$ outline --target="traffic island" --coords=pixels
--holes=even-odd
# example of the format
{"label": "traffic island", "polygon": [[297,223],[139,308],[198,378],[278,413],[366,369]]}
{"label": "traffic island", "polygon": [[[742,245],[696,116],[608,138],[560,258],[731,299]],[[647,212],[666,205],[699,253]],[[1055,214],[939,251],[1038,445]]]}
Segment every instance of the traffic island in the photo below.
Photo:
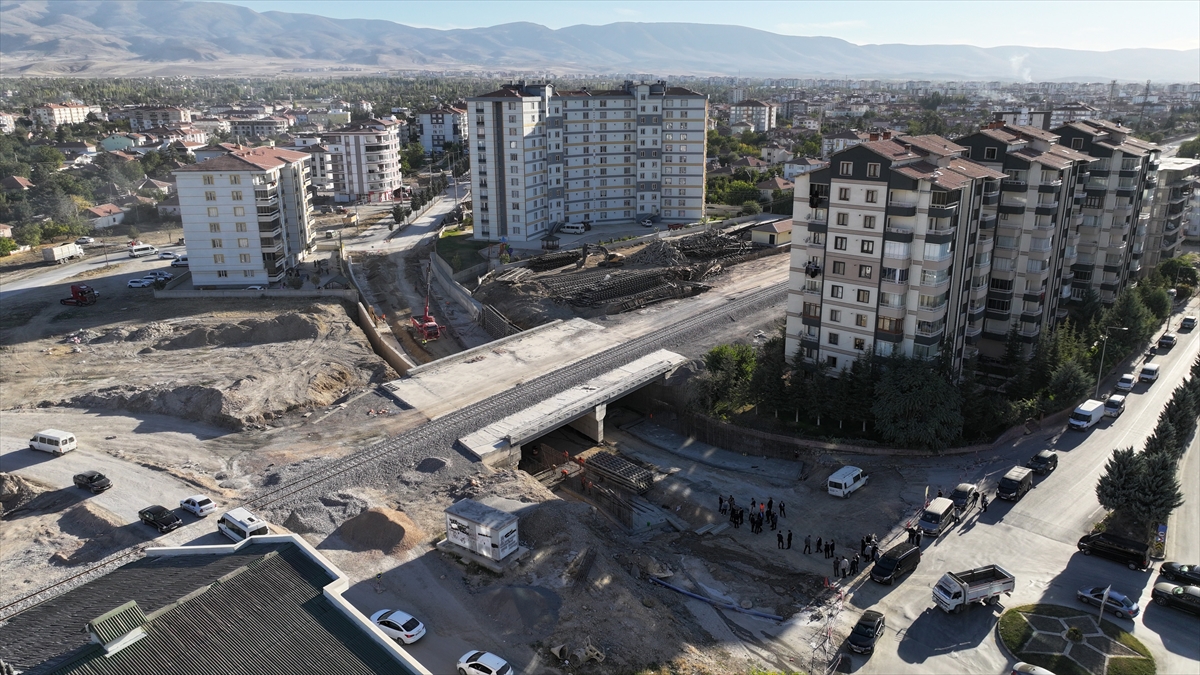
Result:
{"label": "traffic island", "polygon": [[1004,611],[996,627],[1002,643],[1015,658],[1050,670],[1058,675],[1153,675],[1156,671],[1156,665],[1148,649],[1132,635],[1107,620],[1098,621],[1096,612],[1057,605],[1037,604],[1017,607]]}

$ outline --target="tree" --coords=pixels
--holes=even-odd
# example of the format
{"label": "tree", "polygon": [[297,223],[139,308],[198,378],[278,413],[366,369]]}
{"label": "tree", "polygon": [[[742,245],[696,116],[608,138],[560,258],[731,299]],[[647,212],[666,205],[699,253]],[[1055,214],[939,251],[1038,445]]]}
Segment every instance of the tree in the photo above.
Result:
{"label": "tree", "polygon": [[131,225],[127,229],[127,235],[131,240],[135,240],[139,238],[141,233],[137,228]]}
{"label": "tree", "polygon": [[1074,361],[1068,361],[1060,365],[1052,372],[1048,386],[1048,398],[1055,403],[1053,409],[1062,408],[1085,396],[1092,388],[1094,384],[1094,379],[1080,364]]}
{"label": "tree", "polygon": [[40,244],[42,240],[42,229],[40,225],[36,223],[28,223],[14,228],[14,238],[19,245],[26,246],[36,246]]}
{"label": "tree", "polygon": [[1171,296],[1167,294],[1166,289],[1159,286],[1152,286],[1149,284],[1144,284],[1138,287],[1138,294],[1142,302],[1154,317],[1160,321],[1164,320],[1171,315]]}
{"label": "tree", "polygon": [[1181,144],[1177,152],[1177,157],[1184,158],[1195,158],[1200,156],[1200,135],[1196,138],[1185,142]]}
{"label": "tree", "polygon": [[787,406],[787,362],[785,352],[785,338],[781,335],[775,335],[763,343],[758,350],[757,365],[751,378],[750,386],[753,401],[768,408],[777,414]]}
{"label": "tree", "polygon": [[[1129,329],[1124,331],[1108,331],[1107,353],[1115,357],[1130,353],[1138,345],[1150,337],[1156,329],[1158,323],[1133,290],[1128,288],[1120,292],[1113,304],[1101,318],[1101,328],[1122,327]],[[1114,363],[1118,360],[1114,358],[1110,363]]]}
{"label": "tree", "polygon": [[753,347],[743,344],[714,346],[704,357],[706,376],[701,382],[701,399],[709,412],[721,416],[725,416],[740,409],[750,398],[749,384],[754,374],[756,363],[756,354]]}
{"label": "tree", "polygon": [[19,247],[13,238],[7,237],[0,237],[0,257],[10,255]]}
{"label": "tree", "polygon": [[928,109],[917,118],[909,122],[908,131],[910,135],[923,135],[927,134],[940,135],[947,133],[949,126],[944,117],[938,113]]}
{"label": "tree", "polygon": [[760,193],[750,182],[744,181],[731,181],[725,188],[723,192],[724,196],[724,203],[730,205],[741,205],[749,201],[757,203]]}
{"label": "tree", "polygon": [[1165,285],[1172,286],[1178,284],[1195,287],[1200,279],[1200,274],[1194,266],[1198,262],[1200,262],[1200,257],[1192,252],[1182,256],[1161,261],[1156,269],[1161,276]]}
{"label": "tree", "polygon": [[923,449],[939,449],[947,447],[961,436],[963,425],[959,392],[948,380],[928,363],[918,360],[900,357],[888,360],[875,389],[875,401],[872,407],[876,429],[884,439],[899,446]]}
{"label": "tree", "polygon": [[757,202],[751,201],[746,201],[741,206],[742,212],[748,215],[754,215],[761,212],[761,208]]}
{"label": "tree", "polygon": [[1096,487],[1096,495],[1101,506],[1110,511],[1119,511],[1131,506],[1136,496],[1141,469],[1140,461],[1133,448],[1115,450],[1106,464],[1104,473],[1100,478]]}
{"label": "tree", "polygon": [[1183,504],[1184,500],[1177,477],[1176,459],[1165,453],[1141,454],[1141,470],[1137,480],[1133,498],[1127,508],[1136,519],[1149,526],[1165,522],[1173,511]]}

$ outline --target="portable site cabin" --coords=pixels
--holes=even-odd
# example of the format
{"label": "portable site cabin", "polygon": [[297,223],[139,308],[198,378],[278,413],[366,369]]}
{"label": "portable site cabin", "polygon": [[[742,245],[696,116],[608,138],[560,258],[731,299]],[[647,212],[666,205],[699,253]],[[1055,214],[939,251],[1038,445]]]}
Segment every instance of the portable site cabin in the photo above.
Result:
{"label": "portable site cabin", "polygon": [[452,543],[491,560],[500,561],[518,549],[519,543],[517,516],[491,507],[469,499],[463,499],[445,509],[447,539]]}

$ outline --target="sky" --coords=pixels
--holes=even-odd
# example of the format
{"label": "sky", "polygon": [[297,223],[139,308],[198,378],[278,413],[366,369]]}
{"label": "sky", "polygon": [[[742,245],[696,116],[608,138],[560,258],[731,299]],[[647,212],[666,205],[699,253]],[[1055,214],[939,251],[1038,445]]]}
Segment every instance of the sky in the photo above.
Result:
{"label": "sky", "polygon": [[521,21],[537,23],[554,29],[579,24],[601,25],[617,22],[681,22],[745,26],[787,35],[837,37],[855,44],[968,44],[983,47],[1013,45],[1106,51],[1121,48],[1200,49],[1200,3],[1195,0],[1084,1],[966,0],[950,1],[770,1],[748,0],[733,2],[710,0],[663,1],[595,0],[422,0],[223,0],[256,10],[316,14],[333,18],[385,19],[412,26],[443,29],[483,27]]}

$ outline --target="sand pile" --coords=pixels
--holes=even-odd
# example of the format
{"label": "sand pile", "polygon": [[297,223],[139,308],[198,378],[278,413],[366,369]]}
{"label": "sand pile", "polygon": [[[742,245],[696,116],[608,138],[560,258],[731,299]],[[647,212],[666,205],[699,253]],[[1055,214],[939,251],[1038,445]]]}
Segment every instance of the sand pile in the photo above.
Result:
{"label": "sand pile", "polygon": [[41,494],[47,491],[47,488],[17,475],[8,473],[0,472],[0,515],[7,514],[25,505]]}
{"label": "sand pile", "polygon": [[379,550],[388,555],[399,555],[426,539],[427,535],[406,515],[402,512],[382,507],[374,507],[345,522],[337,532],[341,539],[360,550]]}

